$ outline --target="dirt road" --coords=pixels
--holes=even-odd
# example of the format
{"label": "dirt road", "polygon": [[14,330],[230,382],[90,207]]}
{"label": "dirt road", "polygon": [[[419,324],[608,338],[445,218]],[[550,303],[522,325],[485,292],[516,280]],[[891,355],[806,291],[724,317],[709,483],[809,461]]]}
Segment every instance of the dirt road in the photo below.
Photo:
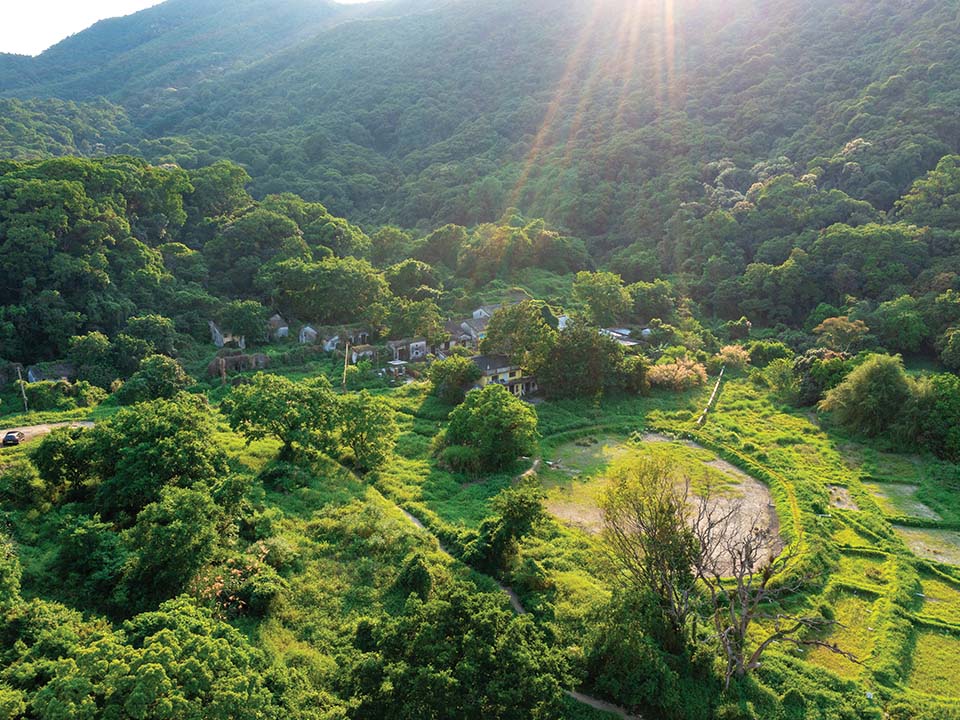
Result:
{"label": "dirt road", "polygon": [[74,421],[76,422],[52,423],[21,427],[10,427],[0,428],[0,432],[4,435],[10,431],[20,431],[24,433],[25,437],[25,443],[42,437],[56,429],[62,427],[79,427],[90,428],[94,426],[94,422],[84,421]]}

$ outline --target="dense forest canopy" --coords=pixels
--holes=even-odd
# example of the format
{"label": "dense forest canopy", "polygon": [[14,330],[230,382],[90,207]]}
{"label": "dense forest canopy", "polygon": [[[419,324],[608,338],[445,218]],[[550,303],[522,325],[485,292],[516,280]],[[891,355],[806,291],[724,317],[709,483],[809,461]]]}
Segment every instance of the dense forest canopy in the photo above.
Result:
{"label": "dense forest canopy", "polygon": [[[259,4],[235,14],[236,30],[192,46],[204,54],[191,77],[153,77],[148,70],[165,69],[187,7],[174,2],[122,20],[137,47],[107,59],[138,80],[104,85],[75,67],[112,28],[97,26],[30,62],[37,75],[13,67],[1,76],[9,96],[61,95],[84,102],[105,94],[134,120],[130,146],[154,160],[175,160],[189,168],[227,157],[243,165],[254,179],[254,195],[290,190],[359,221],[427,228],[450,222],[468,225],[497,219],[510,204],[600,244],[603,249],[635,243],[654,248],[680,204],[710,199],[731,205],[774,167],[817,176],[824,190],[836,188],[885,212],[921,173],[958,148],[955,43],[957,16],[949,3],[779,2],[682,2],[663,5],[612,0],[571,2],[492,0],[483,3],[393,4],[370,10],[377,19],[342,19],[331,29],[302,22],[302,37],[263,36],[269,55],[256,43],[216,46],[261,25]],[[215,2],[188,6],[195,25],[219,21]],[[170,31],[144,43],[133,30],[155,17]],[[275,25],[306,10],[303,5],[281,2]],[[69,92],[43,78],[46,71],[70,84]]]}

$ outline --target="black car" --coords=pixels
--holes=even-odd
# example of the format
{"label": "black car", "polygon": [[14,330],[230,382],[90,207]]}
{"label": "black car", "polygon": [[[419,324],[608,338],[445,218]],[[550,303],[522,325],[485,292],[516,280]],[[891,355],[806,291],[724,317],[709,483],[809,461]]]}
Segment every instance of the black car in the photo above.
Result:
{"label": "black car", "polygon": [[15,446],[21,444],[25,439],[24,433],[20,431],[9,431],[4,437],[2,442],[3,446]]}

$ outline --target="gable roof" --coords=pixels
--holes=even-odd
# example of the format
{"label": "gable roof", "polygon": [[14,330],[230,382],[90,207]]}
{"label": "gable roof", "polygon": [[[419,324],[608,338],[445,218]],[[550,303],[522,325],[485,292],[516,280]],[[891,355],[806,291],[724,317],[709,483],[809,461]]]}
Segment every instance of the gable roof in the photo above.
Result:
{"label": "gable roof", "polygon": [[512,364],[507,356],[498,354],[496,355],[481,355],[471,358],[472,362],[485,374],[489,374],[504,368],[512,368],[517,366]]}

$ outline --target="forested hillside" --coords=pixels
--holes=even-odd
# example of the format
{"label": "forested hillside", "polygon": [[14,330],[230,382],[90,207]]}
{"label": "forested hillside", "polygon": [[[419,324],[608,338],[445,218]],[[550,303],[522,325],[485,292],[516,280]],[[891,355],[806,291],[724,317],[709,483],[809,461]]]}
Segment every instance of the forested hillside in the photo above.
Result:
{"label": "forested hillside", "polygon": [[100,23],[33,58],[0,55],[0,719],[18,720],[612,720],[960,720],[960,93],[960,15],[954,2],[890,0],[399,0],[346,7],[322,0],[171,0],[144,12]]}
{"label": "forested hillside", "polygon": [[[122,21],[133,47],[107,65],[135,73],[135,80],[103,87],[72,69],[110,26],[93,28],[35,60],[40,78],[15,70],[4,75],[7,92],[23,96],[64,93],[77,100],[106,94],[124,104],[150,141],[139,148],[152,158],[202,165],[225,156],[243,164],[254,177],[254,194],[292,190],[357,220],[425,227],[451,222],[466,224],[496,219],[509,204],[611,247],[639,241],[651,248],[663,238],[665,226],[682,203],[704,201],[703,182],[714,186],[721,172],[704,169],[729,158],[721,179],[722,201],[731,206],[756,178],[755,164],[768,162],[819,175],[821,182],[886,211],[913,180],[958,146],[956,86],[956,13],[949,3],[752,1],[671,3],[672,13],[623,0],[576,2],[492,0],[377,9],[382,17],[339,24],[325,31],[318,24],[298,23],[296,35],[262,31],[259,6],[231,12],[232,31],[194,43],[177,28],[145,43],[142,28],[156,26],[145,12]],[[214,6],[193,6],[192,28],[219,19]],[[57,90],[41,74],[65,75],[72,89]],[[177,2],[147,12],[176,16]],[[283,27],[285,14],[277,12],[266,28]],[[305,6],[280,4],[297,20]],[[183,59],[172,39],[179,38],[192,54]],[[251,27],[258,27],[257,42],[242,40]],[[172,68],[171,52],[188,67]]]}

